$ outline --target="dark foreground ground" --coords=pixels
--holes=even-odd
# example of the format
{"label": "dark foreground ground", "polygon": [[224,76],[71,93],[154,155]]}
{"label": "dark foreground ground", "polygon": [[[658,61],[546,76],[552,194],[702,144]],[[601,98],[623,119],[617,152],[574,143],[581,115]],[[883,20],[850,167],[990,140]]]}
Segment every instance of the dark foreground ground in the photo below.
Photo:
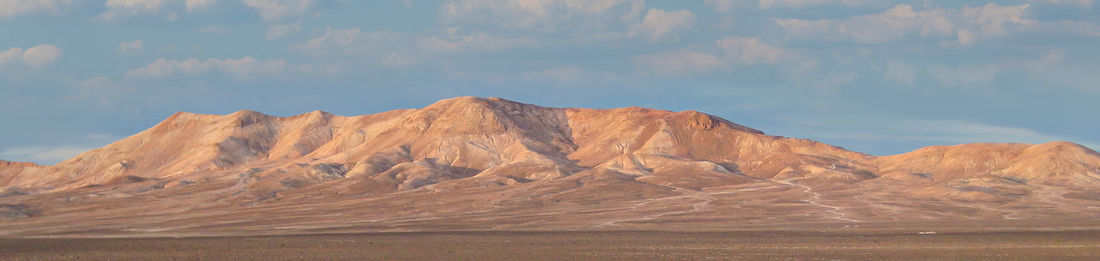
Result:
{"label": "dark foreground ground", "polygon": [[752,259],[811,260],[879,260],[886,259],[921,260],[1100,260],[1100,231],[1028,232],[957,232],[922,235],[910,233],[794,232],[751,231],[747,232],[477,232],[409,233],[195,238],[140,238],[72,239],[43,238],[27,239],[0,239],[0,260],[156,260],[276,260],[295,259],[318,260],[346,259],[355,260],[656,260],[680,259],[697,260]]}

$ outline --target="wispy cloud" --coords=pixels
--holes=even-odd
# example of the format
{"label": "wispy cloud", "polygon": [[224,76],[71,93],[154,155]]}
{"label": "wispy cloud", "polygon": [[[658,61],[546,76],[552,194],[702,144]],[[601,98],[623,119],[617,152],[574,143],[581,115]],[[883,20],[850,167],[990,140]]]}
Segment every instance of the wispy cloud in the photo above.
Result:
{"label": "wispy cloud", "polygon": [[7,160],[20,161],[28,161],[43,164],[53,164],[75,156],[79,154],[93,149],[95,147],[67,146],[31,146],[29,147],[21,147],[5,149],[0,152],[0,157]]}
{"label": "wispy cloud", "polygon": [[1005,36],[1016,28],[1037,23],[1037,21],[1026,16],[1029,4],[1010,6],[1002,6],[992,3],[974,7],[968,6],[957,9],[931,8],[923,10],[916,10],[910,5],[900,4],[881,13],[848,17],[843,19],[827,19],[809,20],[792,18],[774,20],[784,28],[788,37],[804,40],[818,40],[861,43],[880,44],[920,38],[949,40],[944,44],[970,45],[985,38]]}
{"label": "wispy cloud", "polygon": [[249,57],[223,59],[213,58],[202,60],[194,58],[179,60],[161,58],[143,67],[126,71],[126,76],[132,78],[164,79],[179,76],[197,76],[212,73],[216,73],[236,79],[249,80],[267,76],[284,76],[291,73],[306,73],[313,72],[320,68],[308,64],[296,65],[290,65],[285,60],[275,59],[264,61]]}
{"label": "wispy cloud", "polygon": [[725,65],[719,58],[711,54],[687,50],[681,50],[677,51],[640,55],[631,59],[638,66],[658,73],[675,74],[698,73],[706,73],[717,70]]}
{"label": "wispy cloud", "polygon": [[74,141],[70,144],[48,145],[39,145],[16,147],[0,149],[0,159],[12,161],[27,161],[42,164],[53,164],[73,157],[79,154],[113,142],[121,137],[104,134],[92,134],[90,135],[80,135],[80,139]]}
{"label": "wispy cloud", "polygon": [[888,143],[899,142],[930,145],[951,145],[955,144],[987,142],[998,143],[1029,143],[1036,144],[1057,141],[1067,141],[1079,143],[1089,147],[1096,148],[1096,143],[1091,141],[1053,135],[1022,127],[1004,126],[978,122],[959,120],[896,119],[876,118],[872,120],[875,124],[848,122],[809,121],[797,123],[815,128],[809,135],[822,139],[854,141],[861,143]]}
{"label": "wispy cloud", "polygon": [[144,47],[143,41],[139,39],[134,41],[126,42],[121,42],[118,46],[118,51],[122,53],[133,53],[140,52]]}
{"label": "wispy cloud", "polygon": [[72,5],[73,0],[0,0],[0,18],[8,18],[23,15],[38,13],[55,13],[68,6]]}
{"label": "wispy cloud", "polygon": [[691,29],[695,23],[696,15],[688,10],[667,11],[660,9],[650,9],[646,14],[640,24],[635,28],[636,32],[646,36],[651,41],[656,42],[670,37],[674,37],[677,31],[681,31]]}

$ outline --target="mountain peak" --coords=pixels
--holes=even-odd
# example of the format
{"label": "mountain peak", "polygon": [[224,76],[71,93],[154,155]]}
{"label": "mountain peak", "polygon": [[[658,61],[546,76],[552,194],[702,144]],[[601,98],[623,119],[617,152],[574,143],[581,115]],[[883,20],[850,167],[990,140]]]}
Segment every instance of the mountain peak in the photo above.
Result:
{"label": "mountain peak", "polygon": [[487,109],[498,110],[505,108],[521,106],[527,106],[543,108],[545,107],[534,105],[521,103],[497,97],[489,97],[461,96],[463,97],[458,97],[441,100],[423,108],[423,110],[429,110],[437,108],[453,107],[462,108],[467,108],[478,107]]}
{"label": "mountain peak", "polygon": [[289,119],[298,118],[322,119],[332,118],[330,117],[336,116],[332,114],[321,110],[316,110],[312,111],[287,117],[285,118],[291,118]]}
{"label": "mountain peak", "polygon": [[486,104],[487,100],[488,99],[480,97],[472,96],[461,96],[459,97],[449,98],[436,101],[430,105],[425,107],[426,108],[440,106],[458,106],[477,105],[481,105]]}
{"label": "mountain peak", "polygon": [[1086,152],[1096,154],[1097,152],[1091,148],[1085,146],[1077,143],[1066,141],[1055,141],[1051,142],[1043,143],[1032,146],[1033,149],[1052,150],[1065,149],[1075,151]]}
{"label": "mountain peak", "polygon": [[253,110],[244,109],[242,109],[235,112],[226,115],[226,116],[239,117],[261,117],[270,116]]}

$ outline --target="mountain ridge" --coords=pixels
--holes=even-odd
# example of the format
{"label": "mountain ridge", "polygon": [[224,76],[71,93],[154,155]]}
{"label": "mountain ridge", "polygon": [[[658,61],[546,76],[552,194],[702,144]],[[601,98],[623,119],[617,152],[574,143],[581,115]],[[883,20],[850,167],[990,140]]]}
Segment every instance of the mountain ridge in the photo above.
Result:
{"label": "mountain ridge", "polygon": [[[50,166],[0,161],[0,198],[20,205],[0,211],[13,218],[0,221],[0,235],[91,233],[66,224],[76,217],[109,218],[89,226],[115,233],[132,233],[135,226],[160,227],[185,226],[175,232],[255,234],[268,229],[299,223],[320,229],[336,229],[353,220],[376,220],[353,226],[355,231],[379,231],[389,229],[597,229],[611,227],[643,228],[668,224],[692,227],[728,224],[998,219],[1029,217],[1085,218],[1095,213],[1100,195],[1093,191],[1100,183],[1100,153],[1070,141],[1030,144],[985,143],[927,147],[898,155],[874,156],[811,140],[773,136],[716,116],[694,111],[677,112],[636,107],[597,109],[543,107],[496,98],[460,97],[442,100],[419,109],[405,109],[358,116],[338,116],[319,110],[282,118],[248,110],[221,115],[178,112],[146,130]],[[181,208],[195,211],[192,226],[172,217]],[[217,223],[245,219],[263,220],[239,227],[220,227]],[[480,222],[506,217],[519,219],[488,227]],[[323,218],[304,209],[323,209],[339,216]],[[389,210],[377,214],[366,209]]]}

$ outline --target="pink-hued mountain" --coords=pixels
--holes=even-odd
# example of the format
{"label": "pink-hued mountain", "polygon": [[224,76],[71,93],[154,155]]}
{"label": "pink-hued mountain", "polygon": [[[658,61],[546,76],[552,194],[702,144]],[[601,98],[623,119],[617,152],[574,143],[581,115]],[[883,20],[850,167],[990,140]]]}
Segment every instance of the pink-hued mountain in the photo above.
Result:
{"label": "pink-hued mountain", "polygon": [[876,157],[809,140],[774,136],[696,111],[674,112],[642,108],[602,109],[550,108],[493,98],[459,97],[440,101],[421,109],[408,109],[347,118],[317,111],[290,117],[275,117],[247,110],[226,115],[176,114],[143,132],[50,166],[0,161],[0,236],[149,234],[153,235],[287,234],[302,233],[429,230],[588,230],[611,229],[715,229],[797,223],[944,222],[959,220],[1061,220],[1090,223],[1100,216],[1100,153],[1067,141],[1038,144],[971,144],[929,147],[898,155]]}

